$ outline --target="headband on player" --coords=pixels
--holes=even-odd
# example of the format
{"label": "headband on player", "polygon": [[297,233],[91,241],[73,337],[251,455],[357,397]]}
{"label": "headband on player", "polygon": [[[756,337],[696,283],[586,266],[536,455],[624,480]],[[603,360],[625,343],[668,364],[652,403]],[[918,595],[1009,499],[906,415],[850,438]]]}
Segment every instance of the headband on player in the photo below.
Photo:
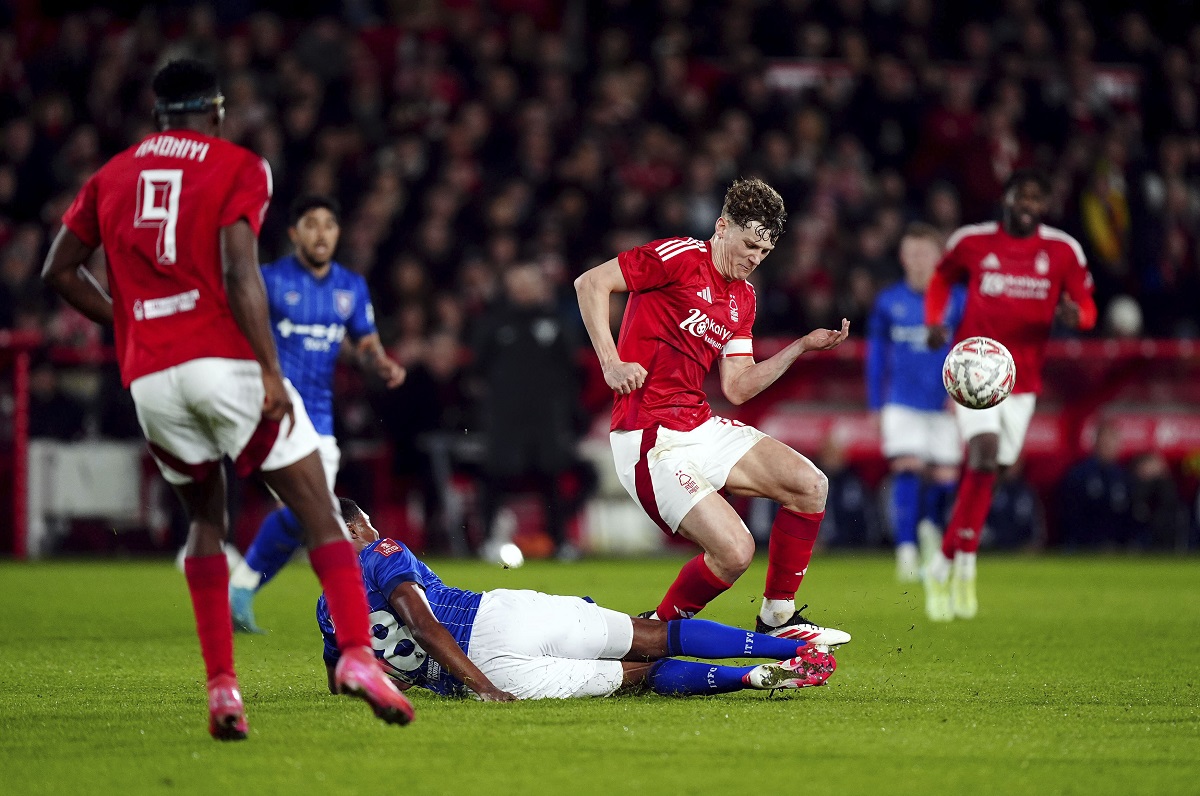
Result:
{"label": "headband on player", "polygon": [[185,100],[169,101],[160,99],[155,102],[154,110],[156,114],[165,115],[175,115],[197,113],[203,113],[215,108],[223,118],[225,97],[219,93],[214,96],[199,97]]}

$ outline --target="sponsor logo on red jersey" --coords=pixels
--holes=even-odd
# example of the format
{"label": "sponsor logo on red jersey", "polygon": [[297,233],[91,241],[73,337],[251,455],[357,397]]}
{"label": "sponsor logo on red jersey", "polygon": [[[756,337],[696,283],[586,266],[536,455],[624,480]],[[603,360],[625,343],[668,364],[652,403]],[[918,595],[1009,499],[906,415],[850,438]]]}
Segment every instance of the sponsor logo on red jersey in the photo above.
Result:
{"label": "sponsor logo on red jersey", "polygon": [[979,291],[982,296],[1001,296],[1014,299],[1047,300],[1053,283],[1049,278],[994,272],[988,272],[981,275]]}
{"label": "sponsor logo on red jersey", "polygon": [[696,337],[703,339],[710,345],[719,350],[733,336],[733,331],[708,316],[708,314],[699,309],[691,309],[686,319],[679,324],[680,328]]}

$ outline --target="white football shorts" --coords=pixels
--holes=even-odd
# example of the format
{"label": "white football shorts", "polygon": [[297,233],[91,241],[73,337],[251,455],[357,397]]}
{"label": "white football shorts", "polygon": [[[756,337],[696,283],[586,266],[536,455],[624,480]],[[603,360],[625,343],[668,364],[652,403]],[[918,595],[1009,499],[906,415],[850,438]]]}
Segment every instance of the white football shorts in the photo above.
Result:
{"label": "white football shorts", "polygon": [[955,416],[962,439],[968,442],[974,437],[986,433],[999,434],[999,440],[997,460],[1000,465],[1007,466],[1014,464],[1021,453],[1025,436],[1036,408],[1036,395],[1032,393],[1012,394],[999,404],[989,408],[977,410],[955,405]]}
{"label": "white football shorts", "polygon": [[751,426],[714,415],[692,431],[676,431],[661,427],[640,430],[611,432],[610,441],[618,477],[623,486],[665,533],[675,533],[688,512],[704,497],[723,488],[733,467],[759,441],[768,435]]}
{"label": "white football shorts", "polygon": [[256,361],[219,358],[200,358],[135,379],[130,388],[139,422],[163,477],[171,484],[180,485],[203,479],[225,454],[231,457],[240,476],[259,470],[273,471],[293,464],[318,449],[319,438],[294,387],[285,379],[285,386],[293,402],[295,423],[289,430],[287,419],[278,428],[263,422],[262,409],[264,398],[260,367]]}
{"label": "white football shorts", "polygon": [[325,474],[328,487],[332,493],[340,466],[340,448],[335,437],[331,435],[319,435],[318,440],[318,451]]}
{"label": "white football shorts", "polygon": [[883,455],[890,459],[905,456],[913,456],[926,463],[937,465],[956,466],[962,462],[963,448],[954,416],[943,410],[927,411],[897,404],[887,404],[882,407],[880,422]]}
{"label": "white football shorts", "polygon": [[471,634],[468,656],[496,687],[509,692],[521,699],[541,699],[609,696],[620,688],[623,681],[623,669],[620,660],[633,646],[633,624],[629,616],[598,606],[579,597],[550,595],[530,590],[500,590],[484,592]]}

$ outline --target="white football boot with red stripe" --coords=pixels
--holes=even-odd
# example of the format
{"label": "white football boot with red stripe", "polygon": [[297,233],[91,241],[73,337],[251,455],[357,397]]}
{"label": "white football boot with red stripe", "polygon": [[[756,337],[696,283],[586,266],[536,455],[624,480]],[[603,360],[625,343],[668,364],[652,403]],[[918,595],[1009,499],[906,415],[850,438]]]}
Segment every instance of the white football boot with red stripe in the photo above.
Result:
{"label": "white football boot with red stripe", "polygon": [[836,669],[836,661],[832,653],[824,652],[806,648],[800,655],[791,659],[774,663],[762,664],[749,671],[742,679],[748,687],[761,690],[794,689],[823,685]]}
{"label": "white football boot with red stripe", "polygon": [[838,629],[822,627],[806,619],[800,612],[809,606],[805,605],[798,610],[783,624],[775,627],[767,624],[759,617],[756,622],[756,632],[777,637],[801,640],[819,649],[831,649],[849,642],[851,638],[850,634]]}

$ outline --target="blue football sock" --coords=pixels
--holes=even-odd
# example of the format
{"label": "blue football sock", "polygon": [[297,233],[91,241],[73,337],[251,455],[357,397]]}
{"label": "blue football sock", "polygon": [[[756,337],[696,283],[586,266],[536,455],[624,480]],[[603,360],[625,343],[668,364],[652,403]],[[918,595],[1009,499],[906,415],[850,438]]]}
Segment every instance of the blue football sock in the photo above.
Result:
{"label": "blue football sock", "polygon": [[953,482],[947,483],[927,482],[922,492],[922,519],[928,519],[940,528],[944,528],[946,524],[946,518],[947,508],[952,504],[956,487]]}
{"label": "blue football sock", "polygon": [[895,545],[917,542],[916,529],[919,517],[921,482],[918,473],[902,472],[893,476],[891,488],[891,505],[894,527]]}
{"label": "blue football sock", "polygon": [[766,658],[777,661],[792,658],[799,654],[798,648],[805,646],[794,639],[784,639],[745,630],[702,619],[681,619],[668,622],[668,654],[672,656],[684,656],[700,658],[731,658],[735,657]]}
{"label": "blue football sock", "polygon": [[647,683],[654,693],[669,696],[683,696],[717,694],[743,690],[746,686],[742,680],[743,676],[756,667],[734,667],[666,658],[655,663],[648,674]]}
{"label": "blue football sock", "polygon": [[276,575],[290,559],[296,550],[303,546],[304,533],[301,525],[289,509],[283,506],[270,513],[264,520],[255,539],[245,557],[248,566],[261,574],[260,589]]}

